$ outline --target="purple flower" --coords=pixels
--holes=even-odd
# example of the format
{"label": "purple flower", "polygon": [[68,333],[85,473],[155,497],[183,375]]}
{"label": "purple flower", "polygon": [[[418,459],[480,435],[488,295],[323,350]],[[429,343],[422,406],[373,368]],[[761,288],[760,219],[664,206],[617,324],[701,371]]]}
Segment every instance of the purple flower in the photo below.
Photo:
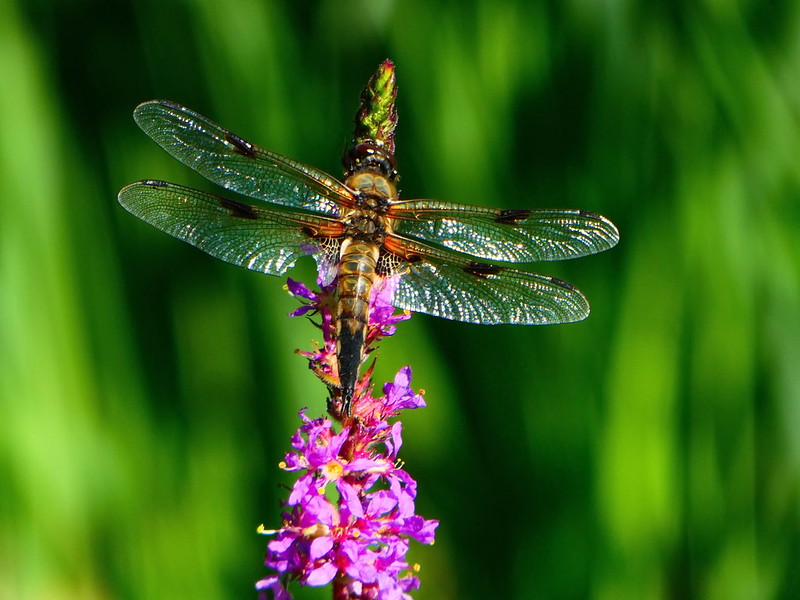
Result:
{"label": "purple flower", "polygon": [[266,597],[266,591],[270,591],[274,600],[291,600],[291,596],[283,586],[278,575],[274,575],[265,578],[257,582],[256,589],[262,592],[262,597]]}
{"label": "purple flower", "polygon": [[405,311],[395,314],[395,308],[391,302],[398,280],[398,276],[382,278],[377,282],[371,297],[370,308],[370,325],[379,330],[381,336],[390,336],[394,334],[395,330],[395,324],[410,319],[410,313]]}
{"label": "purple flower", "polygon": [[316,325],[322,330],[324,344],[313,351],[304,351],[299,353],[308,359],[310,368],[323,382],[330,386],[337,384],[334,373],[338,372],[336,365],[336,352],[335,325],[333,319],[333,309],[335,305],[335,297],[336,287],[335,283],[323,284],[323,276],[321,272],[318,281],[320,292],[312,292],[303,284],[287,278],[287,289],[294,296],[302,300],[307,300],[299,308],[289,314],[290,317],[309,315],[307,316],[319,315],[322,321]]}
{"label": "purple flower", "polygon": [[277,599],[289,598],[287,587],[293,580],[302,585],[321,586],[333,583],[335,598],[409,599],[408,592],[419,587],[414,567],[405,560],[411,538],[427,545],[433,543],[438,521],[425,519],[415,513],[416,481],[398,465],[397,456],[402,444],[402,426],[400,422],[389,424],[386,419],[396,416],[401,409],[425,406],[421,396],[411,389],[411,369],[405,366],[396,376],[394,382],[384,385],[384,395],[377,399],[366,393],[353,419],[337,433],[331,420],[323,418],[311,419],[301,410],[301,427],[292,438],[292,448],[280,465],[284,470],[299,474],[286,503],[282,527],[269,533],[275,536],[268,544],[265,564],[278,573],[259,581],[258,588],[264,596],[269,592]]}
{"label": "purple flower", "polygon": [[315,309],[314,304],[313,304],[316,300],[316,295],[307,288],[303,283],[294,281],[290,278],[287,278],[287,289],[293,296],[307,299],[311,301],[302,305],[294,311],[289,314],[289,316],[301,316]]}

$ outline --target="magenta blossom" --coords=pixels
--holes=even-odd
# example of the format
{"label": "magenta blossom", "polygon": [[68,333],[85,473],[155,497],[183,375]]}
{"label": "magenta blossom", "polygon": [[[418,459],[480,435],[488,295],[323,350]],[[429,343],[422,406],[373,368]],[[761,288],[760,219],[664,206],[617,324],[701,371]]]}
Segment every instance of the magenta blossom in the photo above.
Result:
{"label": "magenta blossom", "polygon": [[368,409],[337,434],[330,419],[311,419],[301,410],[302,427],[292,438],[293,449],[279,466],[286,471],[300,474],[286,502],[282,527],[274,531],[261,531],[276,536],[269,542],[265,564],[279,573],[259,581],[257,587],[265,593],[270,590],[274,599],[289,598],[286,586],[293,580],[302,585],[321,586],[333,583],[341,598],[408,598],[408,592],[420,586],[413,567],[404,560],[411,538],[425,544],[433,544],[438,521],[425,519],[415,513],[416,483],[404,469],[398,467],[398,453],[402,445],[400,422],[389,425],[386,419],[396,416],[399,410],[424,406],[423,399],[410,388],[410,368],[399,371],[394,383],[386,383],[382,398],[365,400],[358,406]]}

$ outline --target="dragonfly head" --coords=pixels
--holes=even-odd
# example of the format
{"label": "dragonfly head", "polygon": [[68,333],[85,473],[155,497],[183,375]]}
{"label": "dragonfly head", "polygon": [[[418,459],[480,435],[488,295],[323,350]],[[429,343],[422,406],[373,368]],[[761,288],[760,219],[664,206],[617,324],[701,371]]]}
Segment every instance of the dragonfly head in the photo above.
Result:
{"label": "dragonfly head", "polygon": [[346,178],[361,172],[373,172],[381,175],[393,183],[397,178],[396,161],[393,155],[380,146],[372,142],[362,142],[348,148],[345,152],[342,160]]}

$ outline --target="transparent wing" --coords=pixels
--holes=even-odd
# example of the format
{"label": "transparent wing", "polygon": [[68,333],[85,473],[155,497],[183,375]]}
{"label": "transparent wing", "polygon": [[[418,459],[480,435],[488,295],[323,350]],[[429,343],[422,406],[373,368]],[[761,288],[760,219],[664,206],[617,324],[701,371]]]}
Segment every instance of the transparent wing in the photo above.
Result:
{"label": "transparent wing", "polygon": [[135,121],[147,134],[171,155],[218,185],[255,199],[335,217],[341,214],[339,201],[347,202],[352,196],[345,185],[323,172],[250,143],[208,119],[180,105],[165,100],[153,100],[139,105],[134,112]]}
{"label": "transparent wing", "polygon": [[330,231],[337,226],[327,219],[311,215],[293,214],[265,207],[257,207],[163,181],[148,180],[130,184],[123,188],[118,195],[119,203],[131,213],[157,228],[200,249],[217,258],[236,265],[271,275],[282,275],[302,256],[313,255],[318,259],[325,254],[325,245],[330,243],[330,239],[314,239],[313,232]]}
{"label": "transparent wing", "polygon": [[579,321],[589,316],[589,305],[581,292],[566,282],[550,277],[458,257],[415,242],[402,242],[402,249],[408,253],[408,260],[396,259],[397,266],[387,270],[397,275],[392,303],[399,308],[459,321],[483,324],[552,324]]}
{"label": "transparent wing", "polygon": [[435,244],[480,258],[515,263],[568,259],[593,254],[612,248],[619,241],[619,234],[614,224],[603,216],[588,211],[551,209],[535,210],[505,210],[427,200],[413,200],[392,205],[390,215],[396,219],[394,229],[399,234]]}

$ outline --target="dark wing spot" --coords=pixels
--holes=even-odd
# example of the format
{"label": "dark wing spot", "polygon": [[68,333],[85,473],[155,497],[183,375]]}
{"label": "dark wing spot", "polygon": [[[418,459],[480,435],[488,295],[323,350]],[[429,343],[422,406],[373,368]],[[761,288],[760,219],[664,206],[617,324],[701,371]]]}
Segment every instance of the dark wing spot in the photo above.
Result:
{"label": "dark wing spot", "polygon": [[141,182],[144,185],[152,187],[165,187],[169,185],[171,185],[167,182],[162,180],[145,180]]}
{"label": "dark wing spot", "polygon": [[248,142],[228,131],[225,136],[225,141],[233,146],[234,151],[244,156],[251,157],[255,155],[252,144]]}
{"label": "dark wing spot", "polygon": [[512,225],[525,220],[529,217],[532,211],[529,209],[508,209],[504,210],[501,210],[495,218],[495,221],[499,223]]}
{"label": "dark wing spot", "polygon": [[569,290],[573,291],[577,291],[577,288],[571,284],[567,282],[554,277],[550,278],[551,283]]}
{"label": "dark wing spot", "polygon": [[603,220],[603,217],[597,213],[590,211],[583,210],[579,210],[579,214],[583,217],[600,220]]}
{"label": "dark wing spot", "polygon": [[486,278],[492,275],[496,275],[505,270],[504,267],[486,263],[476,262],[472,261],[462,268],[467,273],[482,278]]}
{"label": "dark wing spot", "polygon": [[222,197],[220,197],[219,200],[221,206],[230,212],[231,216],[247,219],[257,219],[259,218],[253,207],[247,204],[237,201]]}

